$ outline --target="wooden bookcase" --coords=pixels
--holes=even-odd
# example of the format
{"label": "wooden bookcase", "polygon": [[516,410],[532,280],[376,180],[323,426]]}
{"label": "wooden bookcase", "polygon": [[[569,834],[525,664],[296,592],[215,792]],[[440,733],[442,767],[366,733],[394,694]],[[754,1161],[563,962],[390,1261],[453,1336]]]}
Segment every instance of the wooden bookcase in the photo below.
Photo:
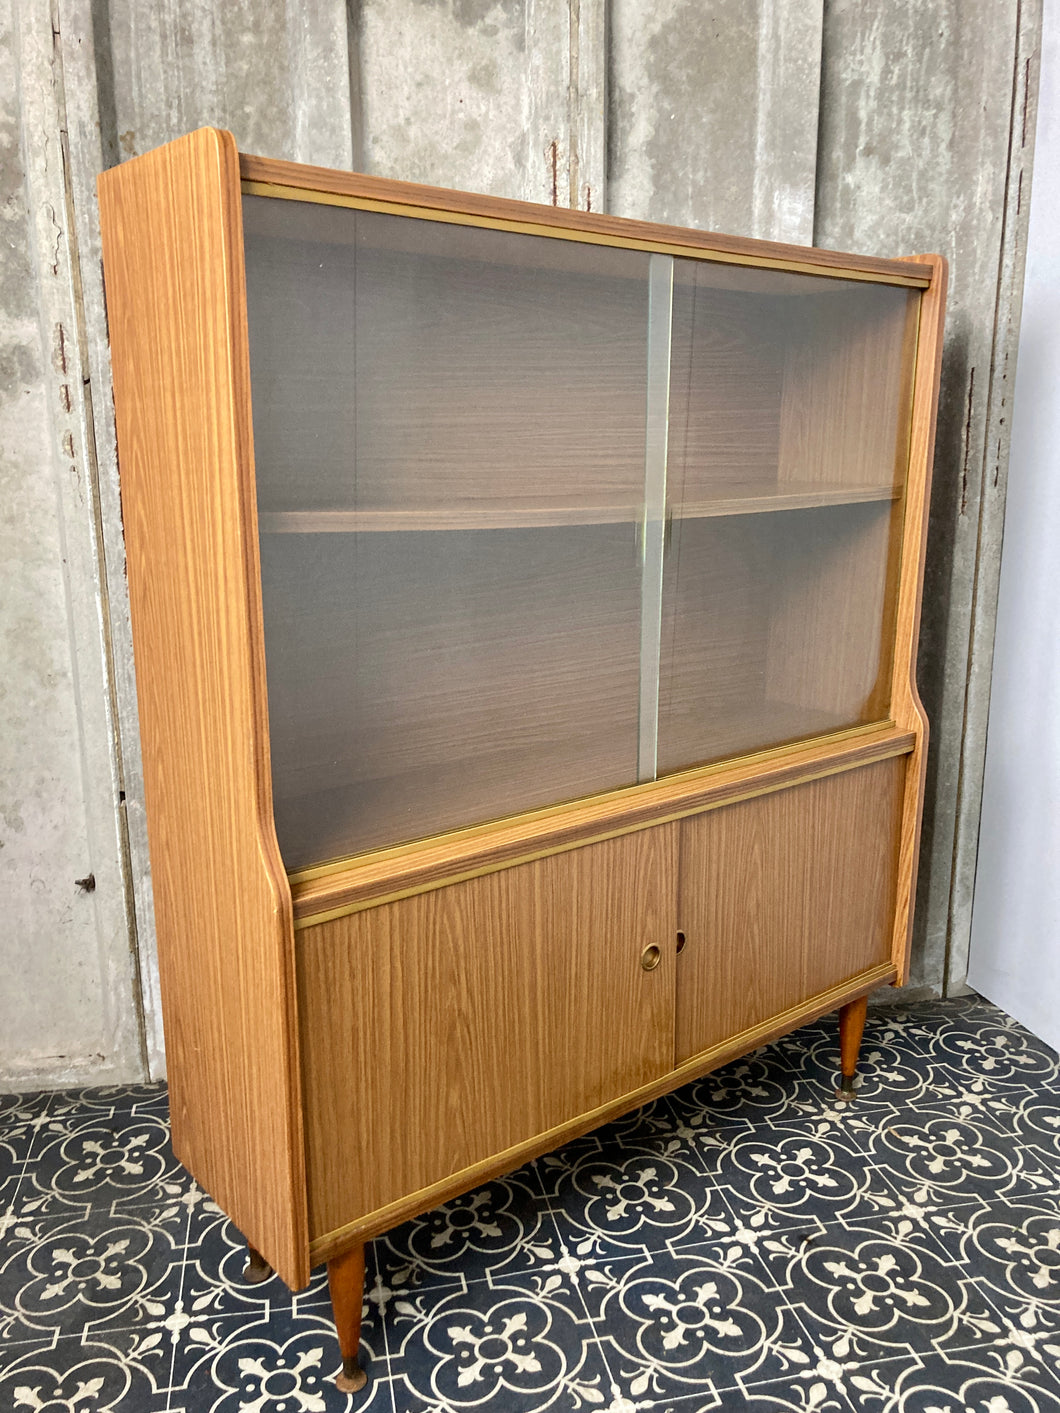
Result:
{"label": "wooden bookcase", "polygon": [[327,1260],[348,1389],[363,1381],[355,1362],[365,1239],[825,1012],[841,1007],[844,1077],[852,1077],[867,992],[905,977],[927,730],[913,680],[946,275],[939,256],[887,260],[790,247],[485,198],[239,155],[229,134],[206,128],[102,175],[99,190],[175,1150],[248,1238],[252,1276],[272,1267],[295,1288]]}

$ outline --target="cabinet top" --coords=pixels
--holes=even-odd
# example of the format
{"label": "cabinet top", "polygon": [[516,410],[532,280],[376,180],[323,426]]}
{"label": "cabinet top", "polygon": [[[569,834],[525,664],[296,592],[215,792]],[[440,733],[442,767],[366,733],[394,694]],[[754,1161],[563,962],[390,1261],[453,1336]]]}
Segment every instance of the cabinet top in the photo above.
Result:
{"label": "cabinet top", "polygon": [[381,211],[432,220],[449,220],[529,234],[706,259],[724,263],[921,288],[931,285],[935,266],[927,261],[908,258],[886,259],[709,232],[460,191],[272,159],[240,153],[239,165],[243,191],[251,194]]}
{"label": "cabinet top", "polygon": [[[448,189],[239,153],[231,133],[206,127],[194,135],[198,149],[205,138],[230,173],[237,171],[242,190],[248,194],[385,212],[415,218],[484,227],[599,245],[678,255],[730,265],[918,288],[930,287],[944,262],[937,255],[888,259],[709,232]],[[100,175],[100,188],[121,181],[122,170],[152,161],[149,152]],[[182,137],[166,147],[190,140]]]}

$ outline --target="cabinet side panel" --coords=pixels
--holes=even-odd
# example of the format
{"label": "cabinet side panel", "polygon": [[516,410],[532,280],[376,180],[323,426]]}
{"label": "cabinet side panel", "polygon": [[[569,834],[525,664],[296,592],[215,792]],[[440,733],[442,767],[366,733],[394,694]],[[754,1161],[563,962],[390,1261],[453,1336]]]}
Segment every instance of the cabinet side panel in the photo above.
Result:
{"label": "cabinet side panel", "polygon": [[308,1267],[291,904],[272,823],[250,423],[237,152],[230,134],[204,129],[101,176],[100,199],[130,595],[175,1152],[289,1284],[306,1284]]}
{"label": "cabinet side panel", "polygon": [[880,762],[694,817],[681,822],[681,894],[678,917],[687,941],[677,963],[677,1064],[889,959],[895,907],[899,824],[906,757]]}
{"label": "cabinet side panel", "polygon": [[906,781],[899,855],[898,899],[892,953],[901,985],[908,979],[910,946],[924,791],[929,726],[916,683],[916,661],[920,622],[948,278],[947,261],[939,255],[920,257],[933,270],[931,286],[921,295],[900,580],[897,599],[892,715],[898,726],[915,731],[916,741]]}
{"label": "cabinet side panel", "polygon": [[[676,826],[660,826],[321,924],[298,935],[311,1231],[319,1237],[592,1110],[669,1072],[673,1064]],[[650,945],[660,949],[657,966],[643,970],[641,953]]]}

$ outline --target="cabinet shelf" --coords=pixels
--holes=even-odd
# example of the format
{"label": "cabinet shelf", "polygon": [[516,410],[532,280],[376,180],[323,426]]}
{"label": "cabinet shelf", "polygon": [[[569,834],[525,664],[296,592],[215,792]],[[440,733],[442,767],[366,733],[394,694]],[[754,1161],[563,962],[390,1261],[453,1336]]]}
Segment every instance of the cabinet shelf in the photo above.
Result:
{"label": "cabinet shelf", "polygon": [[[643,508],[629,504],[536,504],[497,501],[478,507],[376,509],[372,510],[331,509],[264,511],[259,516],[260,531],[267,534],[303,534],[516,529],[639,523]],[[673,507],[673,517],[682,521],[854,504],[894,501],[901,493],[895,486],[815,485],[811,483],[788,482],[782,487],[740,488],[730,495],[692,501]]]}

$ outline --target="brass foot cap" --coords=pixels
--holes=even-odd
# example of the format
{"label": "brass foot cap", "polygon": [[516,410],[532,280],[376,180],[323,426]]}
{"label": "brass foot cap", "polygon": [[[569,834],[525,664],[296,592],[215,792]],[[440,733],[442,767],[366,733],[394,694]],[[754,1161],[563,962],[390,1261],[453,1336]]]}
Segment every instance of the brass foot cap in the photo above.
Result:
{"label": "brass foot cap", "polygon": [[354,1362],[350,1360],[350,1367],[344,1366],[341,1372],[336,1376],[335,1383],[337,1388],[342,1392],[349,1394],[358,1392],[365,1387],[368,1377],[366,1371]]}

